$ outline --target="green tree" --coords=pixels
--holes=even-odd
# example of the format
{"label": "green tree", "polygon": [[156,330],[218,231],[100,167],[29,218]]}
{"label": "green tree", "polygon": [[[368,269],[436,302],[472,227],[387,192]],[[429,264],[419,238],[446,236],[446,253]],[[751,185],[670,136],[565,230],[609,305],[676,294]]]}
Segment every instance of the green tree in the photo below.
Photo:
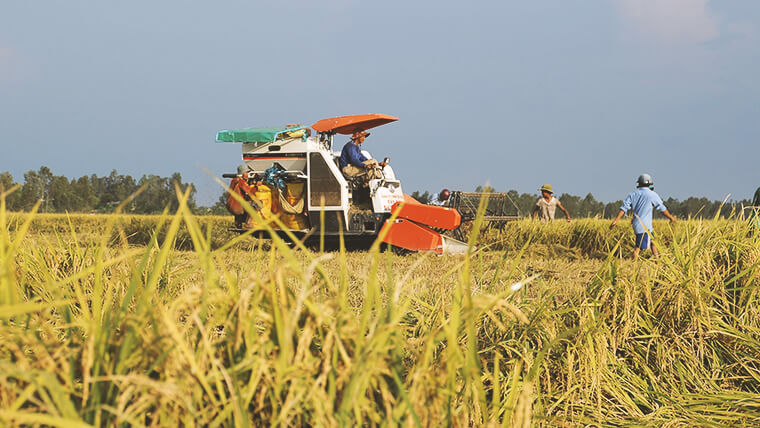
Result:
{"label": "green tree", "polygon": [[71,184],[73,191],[77,196],[79,205],[77,210],[83,212],[88,212],[92,210],[96,207],[98,200],[95,189],[89,176],[83,176],[75,181],[73,179]]}
{"label": "green tree", "polygon": [[515,202],[519,209],[519,214],[522,216],[530,216],[538,199],[539,195],[524,193],[518,195],[517,191],[512,190],[507,194],[514,198],[516,197],[513,195],[517,195]]}
{"label": "green tree", "polygon": [[172,209],[175,210],[178,208],[178,201],[176,196],[176,188],[178,187],[180,191],[185,192],[190,188],[190,193],[187,200],[187,204],[191,211],[194,212],[198,209],[194,198],[197,192],[197,190],[193,183],[183,183],[181,175],[178,171],[171,175],[170,183],[170,187],[173,195],[175,196],[172,200],[173,202]]}
{"label": "green tree", "polygon": [[608,219],[615,218],[623,202],[622,199],[614,202],[610,202],[604,205],[603,212],[603,217]]}
{"label": "green tree", "polygon": [[564,193],[558,198],[562,204],[568,211],[573,218],[582,217],[582,202],[581,197]]}
{"label": "green tree", "polygon": [[134,202],[134,211],[138,213],[154,213],[161,212],[170,202],[171,193],[168,188],[169,179],[154,175],[143,175],[137,183],[137,187],[142,189],[140,194],[136,198]]}
{"label": "green tree", "polygon": [[[0,174],[0,193],[4,193],[10,191],[13,187],[18,186],[10,172],[4,172]],[[6,196],[6,209],[10,211],[17,211],[21,209],[19,205],[20,197],[20,193],[19,189],[17,189]]]}
{"label": "green tree", "polygon": [[178,209],[179,203],[177,197],[177,188],[183,192],[190,188],[190,194],[187,204],[192,211],[196,211],[196,204],[194,198],[196,190],[193,184],[189,183],[183,183],[182,178],[180,173],[174,173],[170,178],[153,175],[142,176],[136,186],[143,189],[134,202],[134,212],[141,213],[157,213],[162,212],[165,207],[169,207],[170,212],[174,212]]}
{"label": "green tree", "polygon": [[42,208],[45,212],[49,212],[51,209],[54,210],[54,206],[52,206],[52,202],[49,197],[50,186],[54,176],[51,170],[46,166],[42,166],[38,171],[38,176],[42,184],[42,197],[43,203]]}
{"label": "green tree", "polygon": [[45,206],[47,211],[58,212],[72,212],[79,211],[81,203],[78,197],[74,192],[70,182],[65,176],[53,176],[48,186]]}
{"label": "green tree", "polygon": [[[118,205],[132,195],[138,188],[134,178],[128,175],[124,175],[118,174],[116,170],[112,170],[109,176],[101,178],[98,182],[97,188],[98,202],[97,210],[104,212],[109,212],[116,208]],[[134,209],[134,204],[130,204],[125,211],[129,211]]]}
{"label": "green tree", "polygon": [[412,197],[421,203],[426,204],[430,203],[432,199],[430,192],[426,191],[423,192],[425,193],[420,193],[420,191],[414,191],[411,195]]}
{"label": "green tree", "polygon": [[228,192],[223,192],[218,199],[215,204],[205,210],[205,214],[216,215],[226,215],[230,213],[227,209],[226,204],[228,196]]}
{"label": "green tree", "polygon": [[47,195],[49,184],[52,178],[52,173],[48,167],[43,166],[37,171],[30,170],[24,174],[24,183],[21,190],[20,201],[19,203],[22,210],[29,211],[38,201],[43,200],[42,209],[43,213],[49,207],[47,204]]}
{"label": "green tree", "polygon": [[588,193],[584,199],[580,203],[579,211],[577,215],[579,217],[587,217],[602,216],[604,209],[604,204],[596,200],[592,194]]}

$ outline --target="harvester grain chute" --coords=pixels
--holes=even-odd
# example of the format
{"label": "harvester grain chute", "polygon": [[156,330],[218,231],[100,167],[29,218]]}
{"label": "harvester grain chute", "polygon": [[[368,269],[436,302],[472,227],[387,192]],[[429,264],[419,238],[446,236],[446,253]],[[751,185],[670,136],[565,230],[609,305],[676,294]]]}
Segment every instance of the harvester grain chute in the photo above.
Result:
{"label": "harvester grain chute", "polygon": [[[371,179],[357,179],[344,176],[339,167],[340,152],[333,151],[334,137],[339,134],[348,135],[396,121],[396,117],[380,114],[367,114],[323,119],[308,127],[298,125],[270,128],[250,128],[218,131],[216,141],[221,142],[242,143],[242,158],[245,163],[236,174],[223,174],[232,179],[228,192],[237,194],[239,198],[229,195],[227,209],[235,216],[235,230],[241,232],[251,231],[256,234],[276,233],[281,236],[291,235],[301,239],[325,238],[343,236],[346,241],[372,243],[380,236],[386,244],[408,251],[431,251],[437,254],[453,254],[466,252],[465,244],[440,232],[456,230],[462,221],[459,212],[452,208],[421,204],[410,196],[403,193],[400,182],[389,164],[375,168]],[[248,214],[239,200],[240,197],[257,210],[258,221]],[[361,151],[368,158],[372,158],[368,152]]]}

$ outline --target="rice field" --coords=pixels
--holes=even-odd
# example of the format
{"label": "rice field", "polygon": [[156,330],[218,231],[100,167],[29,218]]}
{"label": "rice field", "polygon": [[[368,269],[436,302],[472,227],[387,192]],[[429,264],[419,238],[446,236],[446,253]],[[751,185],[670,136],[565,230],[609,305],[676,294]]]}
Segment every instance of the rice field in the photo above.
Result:
{"label": "rice field", "polygon": [[369,252],[323,252],[231,235],[225,230],[231,218],[194,217],[181,199],[178,212],[154,217],[12,214],[0,207],[0,424],[10,426],[302,426],[380,425],[385,426],[751,426],[760,424],[760,240],[747,223],[736,219],[654,224],[661,245],[661,258],[628,261],[633,239],[629,226],[608,230],[609,221],[591,219],[547,224],[520,220],[500,230],[473,227],[471,251],[466,256],[398,255],[375,246]]}

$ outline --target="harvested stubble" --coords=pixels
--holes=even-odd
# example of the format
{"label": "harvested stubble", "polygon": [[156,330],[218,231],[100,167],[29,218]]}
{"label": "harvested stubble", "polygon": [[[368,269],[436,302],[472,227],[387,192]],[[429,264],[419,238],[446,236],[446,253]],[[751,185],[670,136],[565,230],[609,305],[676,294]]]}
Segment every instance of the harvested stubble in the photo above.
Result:
{"label": "harvested stubble", "polygon": [[[143,247],[109,245],[117,219],[104,226],[101,239],[59,235],[36,240],[21,223],[10,233],[4,210],[0,209],[0,418],[8,425],[226,425],[491,425],[514,426],[545,425],[755,425],[760,423],[760,316],[758,308],[759,242],[743,222],[685,222],[671,230],[672,236],[660,259],[634,263],[616,258],[572,260],[525,256],[519,243],[503,252],[475,252],[463,257],[396,256],[389,252],[323,254],[293,250],[275,238],[272,250],[224,248],[212,251],[209,236],[181,202],[180,211],[157,222],[166,240],[152,239]],[[175,251],[172,245],[183,223],[193,244],[192,252]],[[509,285],[535,277],[515,293]],[[609,223],[588,221],[588,227],[599,231]],[[536,233],[569,226],[553,225]]]}
{"label": "harvested stubble", "polygon": [[[166,216],[157,215],[91,214],[35,214],[28,231],[29,235],[49,235],[66,237],[74,233],[80,240],[84,239],[99,238],[106,234],[109,238],[109,245],[119,245],[124,238],[130,245],[141,246],[147,246],[158,229],[155,237],[161,242],[165,241],[166,228],[158,228],[159,224],[166,220]],[[220,248],[238,235],[228,230],[234,225],[230,216],[197,216],[195,221],[210,237],[209,242],[212,249]],[[193,242],[187,227],[183,222],[179,227],[173,240],[175,249],[186,250],[193,250]],[[14,231],[22,225],[30,215],[26,213],[13,213],[8,215],[8,227],[10,231]]]}

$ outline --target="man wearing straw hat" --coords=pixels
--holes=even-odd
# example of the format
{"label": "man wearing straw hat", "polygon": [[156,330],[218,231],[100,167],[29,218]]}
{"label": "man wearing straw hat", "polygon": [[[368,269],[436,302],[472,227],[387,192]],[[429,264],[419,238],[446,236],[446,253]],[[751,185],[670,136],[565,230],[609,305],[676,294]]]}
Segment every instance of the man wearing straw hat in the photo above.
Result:
{"label": "man wearing straw hat", "polygon": [[374,159],[369,159],[361,153],[360,146],[370,133],[363,131],[359,131],[353,133],[350,141],[343,147],[339,161],[340,168],[344,175],[348,177],[359,177],[378,178],[374,168],[385,166],[385,162],[378,162]]}
{"label": "man wearing straw hat", "polygon": [[566,216],[568,221],[570,221],[570,214],[561,203],[558,199],[553,196],[553,187],[549,184],[545,184],[539,189],[542,195],[537,201],[532,214],[532,218],[535,219],[536,215],[539,214],[539,219],[543,221],[550,221],[554,220],[556,208],[559,208]]}

